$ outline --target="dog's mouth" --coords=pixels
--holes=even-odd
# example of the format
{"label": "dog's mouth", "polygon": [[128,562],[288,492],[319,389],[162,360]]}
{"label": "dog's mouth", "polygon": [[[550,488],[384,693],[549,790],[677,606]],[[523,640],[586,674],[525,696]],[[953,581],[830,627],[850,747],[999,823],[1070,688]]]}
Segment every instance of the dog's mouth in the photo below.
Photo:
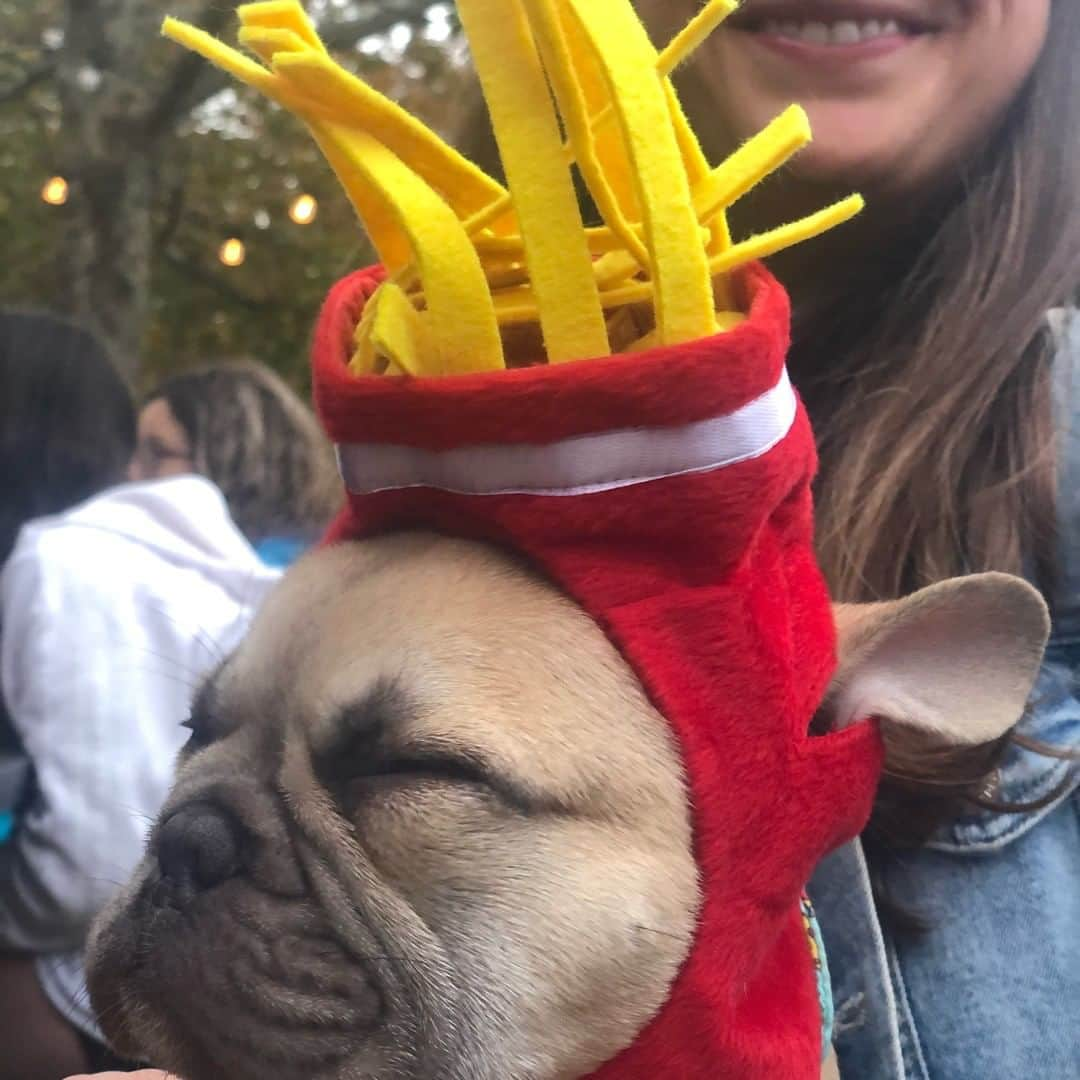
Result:
{"label": "dog's mouth", "polygon": [[386,1007],[379,956],[360,958],[345,950],[312,902],[267,900],[241,882],[222,887],[214,896],[184,907],[162,904],[150,880],[112,927],[91,973],[92,992],[105,1034],[121,1053],[176,1070],[188,1080],[214,1080],[225,1075],[241,1080],[273,1076],[282,1080],[306,1080],[336,1073],[342,1062],[363,1052],[365,1044],[384,1024]]}

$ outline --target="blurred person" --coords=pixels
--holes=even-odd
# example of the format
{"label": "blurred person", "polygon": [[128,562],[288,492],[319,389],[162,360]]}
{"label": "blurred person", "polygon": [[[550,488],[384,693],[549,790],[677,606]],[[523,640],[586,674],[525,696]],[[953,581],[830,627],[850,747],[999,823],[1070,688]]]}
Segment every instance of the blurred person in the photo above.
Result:
{"label": "blurred person", "polygon": [[[167,791],[194,687],[236,643],[279,572],[264,563],[234,523],[225,500],[210,479],[188,474],[142,483],[123,483],[135,443],[135,410],[128,390],[92,336],[53,317],[4,313],[0,315],[0,555],[0,679],[9,747],[30,762],[30,776],[19,794],[12,834],[0,852],[0,1080],[56,1080],[70,1073],[113,1065],[89,1008],[80,954],[90,921],[140,858],[146,832]],[[244,430],[229,434],[239,448]]]}
{"label": "blurred person", "polygon": [[[130,394],[111,366],[100,346],[90,334],[65,320],[35,312],[0,311],[0,465],[0,568],[8,559],[20,527],[28,520],[67,509],[122,479],[133,447],[135,415]],[[27,764],[0,700],[0,842],[6,840],[13,826],[13,813],[26,784]]]}
{"label": "blurred person", "polygon": [[240,361],[199,368],[168,378],[148,395],[139,414],[137,446],[130,473],[132,480],[196,473],[210,478],[223,493],[234,521],[266,562],[284,567],[319,536],[342,501],[342,488],[331,448],[311,411],[274,371],[253,362]]}

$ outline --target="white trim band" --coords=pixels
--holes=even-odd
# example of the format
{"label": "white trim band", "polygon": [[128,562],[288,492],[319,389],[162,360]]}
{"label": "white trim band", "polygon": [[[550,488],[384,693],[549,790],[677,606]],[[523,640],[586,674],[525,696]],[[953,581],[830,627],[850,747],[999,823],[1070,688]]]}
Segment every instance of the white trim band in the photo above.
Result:
{"label": "white trim band", "polygon": [[361,495],[416,486],[469,495],[528,494],[554,496],[569,496],[613,489],[669,477],[721,468],[764,455],[789,433],[797,412],[796,398],[785,369],[776,385],[756,399],[729,414],[673,428],[627,428],[569,438],[549,444],[477,445],[436,452],[401,445],[354,443],[337,446],[339,466],[348,491]]}

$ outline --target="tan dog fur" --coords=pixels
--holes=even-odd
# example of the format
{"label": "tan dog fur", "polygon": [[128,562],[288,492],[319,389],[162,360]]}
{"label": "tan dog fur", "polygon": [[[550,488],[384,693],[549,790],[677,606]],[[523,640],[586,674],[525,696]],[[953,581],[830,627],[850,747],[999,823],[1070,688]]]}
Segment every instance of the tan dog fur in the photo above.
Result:
{"label": "tan dog fur", "polygon": [[[574,1080],[627,1046],[661,1005],[691,943],[699,899],[683,770],[668,725],[646,699],[634,675],[594,623],[569,601],[509,557],[463,542],[413,534],[342,546],[302,560],[267,603],[245,643],[210,682],[194,721],[212,744],[185,758],[142,867],[99,922],[91,946],[90,984],[103,1026],[119,1050],[197,1080],[261,1078],[368,1080]],[[180,905],[161,900],[159,863],[163,821],[209,803],[225,812],[244,834],[242,866],[226,880]],[[1027,656],[1038,654],[1045,613],[1031,590],[1006,579],[983,586],[1026,614]],[[1002,706],[1019,716],[1024,695]],[[846,687],[858,686],[858,671],[845,670]]]}

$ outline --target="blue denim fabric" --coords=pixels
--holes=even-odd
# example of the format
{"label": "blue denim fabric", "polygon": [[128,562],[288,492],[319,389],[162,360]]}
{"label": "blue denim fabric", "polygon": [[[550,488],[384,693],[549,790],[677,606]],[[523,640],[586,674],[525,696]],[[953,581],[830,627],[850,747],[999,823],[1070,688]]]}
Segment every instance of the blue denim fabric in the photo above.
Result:
{"label": "blue denim fabric", "polygon": [[[1080,1076],[1080,770],[1076,765],[1013,748],[1002,765],[998,798],[1030,803],[1062,787],[1052,804],[1032,814],[973,814],[946,825],[926,848],[884,868],[883,880],[892,897],[930,922],[927,934],[895,936],[881,924],[873,907],[866,861],[857,841],[822,862],[809,888],[828,949],[836,1012],[835,1043],[844,1080],[1078,1080]],[[1059,532],[1062,543],[1060,589],[1054,600],[1054,632],[1023,730],[1045,742],[1080,749],[1080,703],[1076,691],[1080,666],[1080,432],[1070,418],[1080,415],[1080,398],[1069,383],[1080,383],[1080,367],[1066,350],[1058,366],[1061,383]],[[1080,327],[1073,327],[1073,341],[1080,346]]]}

